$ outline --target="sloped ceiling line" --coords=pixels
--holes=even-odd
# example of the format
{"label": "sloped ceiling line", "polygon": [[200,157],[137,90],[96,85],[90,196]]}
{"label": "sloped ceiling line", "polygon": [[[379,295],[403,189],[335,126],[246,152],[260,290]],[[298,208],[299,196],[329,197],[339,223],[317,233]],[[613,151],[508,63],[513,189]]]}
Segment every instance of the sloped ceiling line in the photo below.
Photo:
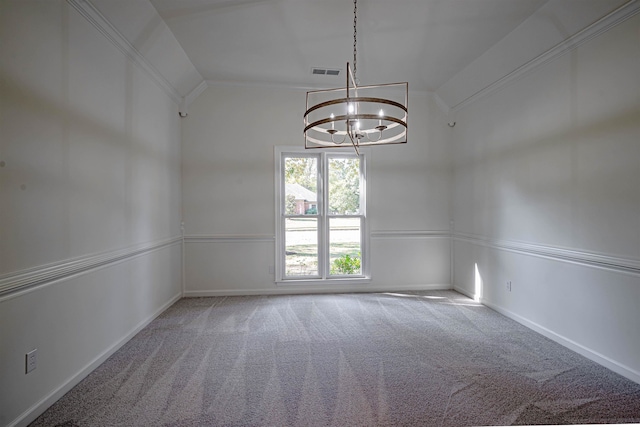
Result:
{"label": "sloped ceiling line", "polygon": [[437,93],[434,96],[441,109],[447,114],[454,113],[501,88],[508,83],[513,81],[577,48],[581,45],[611,29],[639,13],[640,13],[640,0],[632,0],[599,20],[538,56],[468,97],[454,106],[448,106],[440,97]]}
{"label": "sloped ceiling line", "polygon": [[190,93],[183,97],[182,96],[182,101],[180,105],[179,112],[180,117],[186,117],[188,114],[188,108],[195,100],[201,94],[206,90],[208,86],[207,82],[204,79],[200,84],[193,89]]}
{"label": "sloped ceiling line", "polygon": [[[438,106],[450,119],[454,119],[456,112],[513,81],[561,56],[614,27],[640,12],[640,0],[631,0],[591,25],[551,48],[467,97],[453,105],[446,101],[448,97],[438,91],[429,92],[434,98]],[[181,116],[186,115],[189,105],[211,84],[237,84],[246,85],[247,83],[220,81],[202,81],[189,93],[183,96],[169,80],[126,39],[110,21],[87,0],[67,0],[67,3],[75,9],[141,69],[147,73],[167,94],[178,105]],[[266,85],[289,87],[289,85],[275,84]],[[254,82],[253,85],[262,86],[264,82]]]}
{"label": "sloped ceiling line", "polygon": [[92,4],[85,0],[67,0],[67,3],[77,11],[115,46],[152,79],[175,103],[180,105],[183,101],[183,98],[176,88],[130,43]]}

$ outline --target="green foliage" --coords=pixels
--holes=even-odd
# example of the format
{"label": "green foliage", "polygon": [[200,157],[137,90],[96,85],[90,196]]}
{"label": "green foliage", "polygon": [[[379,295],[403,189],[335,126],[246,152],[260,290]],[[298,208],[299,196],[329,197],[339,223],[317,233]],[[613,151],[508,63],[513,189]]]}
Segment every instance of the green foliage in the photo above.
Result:
{"label": "green foliage", "polygon": [[361,265],[360,254],[359,252],[357,257],[352,257],[348,254],[346,254],[337,259],[334,260],[331,267],[331,274],[341,274],[345,275],[356,274],[360,274]]}
{"label": "green foliage", "polygon": [[298,157],[285,158],[285,182],[290,184],[295,183],[299,184],[315,193],[317,190],[317,170],[316,159],[312,158]]}
{"label": "green foliage", "polygon": [[334,214],[354,214],[359,213],[360,207],[360,190],[359,159],[355,158],[331,158],[329,161],[329,211]]}
{"label": "green foliage", "polygon": [[289,215],[295,214],[295,210],[296,206],[295,196],[291,194],[287,194],[289,195],[286,195],[285,208],[285,213]]}
{"label": "green foliage", "polygon": [[[329,211],[333,214],[357,214],[360,210],[360,160],[356,158],[330,158],[328,171],[329,175]],[[317,162],[315,158],[301,157],[289,157],[285,159],[284,171],[286,183],[296,183],[314,192],[317,192]]]}
{"label": "green foliage", "polygon": [[317,215],[317,208],[313,207],[306,210],[305,213],[307,215]]}

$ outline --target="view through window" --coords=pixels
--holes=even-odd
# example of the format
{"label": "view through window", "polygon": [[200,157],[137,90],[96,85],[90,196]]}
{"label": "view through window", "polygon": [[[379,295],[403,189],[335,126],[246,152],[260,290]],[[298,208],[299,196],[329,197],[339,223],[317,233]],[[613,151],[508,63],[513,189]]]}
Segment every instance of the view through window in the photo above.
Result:
{"label": "view through window", "polygon": [[363,232],[365,223],[364,172],[363,157],[353,154],[305,153],[285,153],[280,156],[279,193],[280,229],[278,239],[278,249],[281,255],[279,263],[281,279],[296,279],[315,278],[320,279],[364,276],[363,249]]}

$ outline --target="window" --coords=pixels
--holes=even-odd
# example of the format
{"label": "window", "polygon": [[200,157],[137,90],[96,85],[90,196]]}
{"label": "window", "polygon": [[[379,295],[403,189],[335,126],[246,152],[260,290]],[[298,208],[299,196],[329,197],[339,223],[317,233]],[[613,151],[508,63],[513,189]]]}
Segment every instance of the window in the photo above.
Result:
{"label": "window", "polygon": [[350,279],[362,280],[367,278],[366,252],[367,248],[366,234],[365,156],[347,152],[311,151],[289,147],[276,148],[276,185],[277,227],[276,246],[276,282],[312,281],[344,281]]}

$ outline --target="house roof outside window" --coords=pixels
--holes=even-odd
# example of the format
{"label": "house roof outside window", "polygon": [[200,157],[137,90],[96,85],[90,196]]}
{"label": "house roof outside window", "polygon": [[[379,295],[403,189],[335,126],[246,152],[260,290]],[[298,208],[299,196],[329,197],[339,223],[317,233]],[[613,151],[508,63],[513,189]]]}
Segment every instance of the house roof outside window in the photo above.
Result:
{"label": "house roof outside window", "polygon": [[285,194],[294,196],[296,200],[303,200],[309,202],[313,202],[313,203],[317,202],[317,194],[314,192],[306,188],[299,184],[295,183],[285,183]]}

